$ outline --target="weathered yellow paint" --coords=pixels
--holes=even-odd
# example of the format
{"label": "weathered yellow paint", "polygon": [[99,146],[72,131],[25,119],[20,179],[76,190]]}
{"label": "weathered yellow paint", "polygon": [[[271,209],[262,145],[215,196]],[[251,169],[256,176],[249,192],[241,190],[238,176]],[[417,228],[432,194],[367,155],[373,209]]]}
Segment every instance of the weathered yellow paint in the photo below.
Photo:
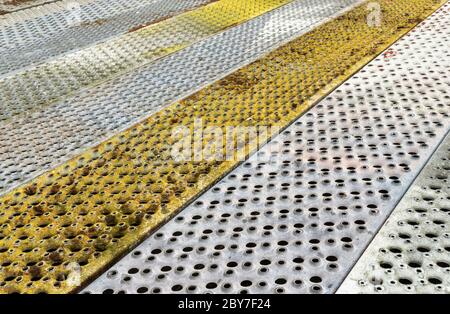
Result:
{"label": "weathered yellow paint", "polygon": [[208,5],[179,15],[160,23],[143,28],[134,33],[143,37],[148,37],[158,33],[170,32],[179,28],[183,25],[190,25],[194,27],[198,33],[207,36],[218,32],[235,25],[239,24],[292,1],[293,0],[250,0],[246,1],[238,0],[221,0],[215,1]]}
{"label": "weathered yellow paint", "polygon": [[[23,114],[52,104],[65,98],[72,96],[84,88],[91,88],[129,72],[170,54],[185,48],[207,37],[211,36],[232,26],[240,24],[292,1],[288,0],[218,0],[190,11],[159,21],[155,21],[149,25],[132,29],[127,33],[90,47],[71,53],[17,73],[0,81],[0,90],[11,99],[11,106],[16,108],[16,115]],[[0,114],[8,117],[9,105],[4,109],[0,107]],[[25,87],[26,92],[22,90],[16,86],[18,81]],[[40,83],[41,87],[36,89],[36,82]],[[47,88],[48,84],[55,88]],[[16,100],[17,95],[21,101]]]}
{"label": "weathered yellow paint", "polygon": [[[172,105],[135,126],[75,158],[69,162],[39,177],[32,182],[0,198],[0,292],[38,292],[61,293],[73,291],[77,288],[67,283],[68,263],[75,262],[82,264],[82,282],[88,280],[134,246],[159,225],[173,216],[188,202],[235,166],[237,161],[206,161],[178,163],[171,158],[171,149],[175,142],[171,135],[174,126],[184,126],[192,130],[196,119],[202,117],[204,126],[264,126],[285,127],[323,96],[423,19],[445,1],[413,0],[379,0],[383,11],[383,23],[379,28],[369,27],[366,22],[366,4],[362,5],[338,18],[323,25],[186,99]],[[250,150],[256,147],[252,144],[242,147]],[[268,140],[272,134],[267,134],[264,139]]]}

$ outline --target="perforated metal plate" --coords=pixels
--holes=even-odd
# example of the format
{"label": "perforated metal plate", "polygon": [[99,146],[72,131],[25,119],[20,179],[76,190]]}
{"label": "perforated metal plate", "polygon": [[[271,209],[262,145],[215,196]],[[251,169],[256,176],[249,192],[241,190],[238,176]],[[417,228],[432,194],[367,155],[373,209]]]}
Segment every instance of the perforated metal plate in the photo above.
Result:
{"label": "perforated metal plate", "polygon": [[84,293],[126,293],[195,292],[232,293],[236,292],[265,293],[329,293],[335,291],[344,278],[450,128],[449,78],[448,71],[450,57],[448,49],[449,4],[365,67],[268,144],[149,238],[87,288]]}
{"label": "perforated metal plate", "polygon": [[308,31],[312,27],[358,2],[353,0],[330,1],[326,0],[301,0],[292,3],[217,35],[135,72],[82,93],[76,97],[22,117],[12,118],[6,124],[0,125],[0,194],[67,160],[85,148],[93,145],[144,117],[151,114],[167,104],[183,97],[226,75],[232,71],[253,61],[262,55],[291,39]]}
{"label": "perforated metal plate", "polygon": [[68,6],[74,5],[74,2],[79,5],[84,5],[99,0],[59,0],[57,1],[49,2],[42,5],[35,5],[31,7],[25,8],[21,8],[13,12],[5,12],[5,14],[0,14],[0,26],[5,26],[29,20],[32,20],[45,15],[49,15],[57,12],[66,10]]}
{"label": "perforated metal plate", "polygon": [[[77,93],[80,89],[94,86],[135,69],[190,45],[227,28],[241,23],[292,1],[293,0],[220,0],[160,22],[111,39],[93,46],[66,54],[34,67],[24,69],[0,79],[0,101],[2,105],[0,109],[0,123],[13,116],[25,113],[63,98],[69,95]],[[10,64],[5,63],[7,68]]]}
{"label": "perforated metal plate", "polygon": [[55,2],[58,0],[1,0],[0,3],[0,15],[9,13],[28,8],[45,4],[53,2]]}
{"label": "perforated metal plate", "polygon": [[63,4],[64,9],[26,20],[19,20],[15,23],[11,23],[0,28],[0,74],[4,74],[21,68],[39,63],[72,50],[79,50],[84,47],[130,31],[140,26],[151,24],[211,2],[211,0],[191,0],[185,1],[163,0],[99,0],[94,2],[82,3],[75,7],[76,2]]}
{"label": "perforated metal plate", "polygon": [[[0,271],[0,292],[52,293],[71,292],[103,270],[180,210],[195,197],[239,163],[237,159],[217,160],[210,159],[179,161],[170,154],[178,140],[173,136],[174,127],[198,130],[196,123],[200,117],[206,127],[227,128],[232,127],[282,127],[288,125],[313,104],[317,98],[329,91],[422,19],[435,10],[444,1],[431,3],[426,0],[382,0],[384,23],[376,28],[368,24],[366,18],[366,6],[360,6],[320,26],[217,82],[186,98],[163,109],[137,124],[28,183],[0,197],[0,224],[3,228],[0,239],[0,258],[3,262]],[[255,142],[236,138],[237,146],[232,150],[233,154],[244,156],[255,148]],[[72,273],[68,266],[78,264],[77,281],[70,280]],[[259,133],[259,140],[265,142],[274,131]],[[209,143],[210,136],[204,136],[201,143]],[[229,146],[219,142],[217,147],[223,149]]]}
{"label": "perforated metal plate", "polygon": [[[338,291],[338,293],[450,293],[450,175],[450,134],[444,142],[394,211],[392,215],[376,237]],[[447,66],[450,65],[447,58]]]}

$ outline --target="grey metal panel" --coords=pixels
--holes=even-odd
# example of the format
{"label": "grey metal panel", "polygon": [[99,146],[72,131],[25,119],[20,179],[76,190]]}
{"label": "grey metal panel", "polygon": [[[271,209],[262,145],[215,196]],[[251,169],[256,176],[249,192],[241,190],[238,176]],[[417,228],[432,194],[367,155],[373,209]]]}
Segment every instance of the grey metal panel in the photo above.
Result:
{"label": "grey metal panel", "polygon": [[[48,34],[42,34],[30,26],[22,27],[17,35],[8,37],[16,46],[3,52],[5,59],[0,65],[6,75],[0,79],[0,124],[15,116],[35,110],[77,93],[82,89],[94,86],[149,63],[168,54],[177,45],[186,46],[213,34],[211,30],[205,27],[199,27],[198,23],[190,23],[188,18],[175,18],[161,24],[154,25],[150,34],[142,34],[143,31],[126,33],[97,44],[83,48],[81,43],[77,42],[77,36],[61,33],[67,40],[48,41],[48,37],[53,36],[52,29],[65,29],[81,37],[87,28],[94,31],[101,28],[107,13],[124,11],[123,5],[103,3],[103,7],[94,2],[84,8],[79,8],[79,16],[74,28],[67,26],[67,15],[71,10],[61,11],[58,15],[60,27],[55,26],[53,22],[46,25]],[[155,21],[174,12],[180,12],[201,4],[205,4],[208,0],[194,0],[180,3],[168,1],[155,3],[146,7],[148,21]],[[81,49],[64,53],[64,45],[67,41],[72,42],[72,47],[79,45]],[[28,32],[40,40],[21,41],[22,32]],[[213,25],[221,18],[217,15],[206,16],[207,21]],[[258,2],[251,1],[245,9],[256,9]],[[34,62],[47,61],[33,66],[21,68]],[[58,57],[45,60],[55,52]],[[153,14],[151,10],[160,10],[161,14]],[[52,52],[51,45],[61,47]],[[102,32],[98,32],[98,36],[103,36]],[[240,13],[246,12],[241,8]]]}
{"label": "grey metal panel", "polygon": [[19,1],[5,0],[1,0],[0,3],[0,13],[4,13],[4,14],[13,12],[36,6],[38,6],[58,1],[59,0],[43,0]]}
{"label": "grey metal panel", "polygon": [[382,54],[299,119],[262,149],[194,202],[84,290],[84,293],[158,293],[162,292],[229,293],[331,293],[335,291],[442,140],[450,128],[449,76],[450,56],[448,49],[450,17],[448,4],[390,48],[388,53]]}
{"label": "grey metal panel", "polygon": [[450,293],[450,147],[450,135],[449,135],[410,189],[352,271],[339,289],[337,293],[425,293],[429,294],[440,293]]}
{"label": "grey metal panel", "polygon": [[[49,13],[32,19],[20,20],[0,28],[0,75],[4,75],[12,71],[16,71],[25,67],[37,64],[73,50],[79,50],[86,46],[98,43],[114,36],[125,33],[137,26],[150,23],[208,3],[211,0],[190,0],[186,1],[160,0],[99,0],[94,2],[82,3],[77,8],[72,4],[77,2],[68,2],[62,5],[64,9]],[[79,23],[73,19],[76,17],[80,19]]]}
{"label": "grey metal panel", "polygon": [[7,124],[0,124],[0,194],[29,180],[75,155],[86,148],[90,147],[123,129],[150,115],[164,106],[182,98],[225,76],[231,72],[255,60],[265,53],[306,32],[319,23],[360,2],[356,0],[340,0],[336,1],[318,0],[303,0],[294,2],[203,41],[138,70],[83,92],[70,99],[57,103],[25,116],[10,119]]}
{"label": "grey metal panel", "polygon": [[[16,23],[23,22],[28,20],[32,20],[45,15],[49,15],[57,12],[65,10],[70,3],[74,3],[74,0],[59,0],[57,1],[52,1],[48,3],[44,3],[43,5],[36,5],[29,7],[20,9],[12,12],[0,15],[0,27],[11,25]],[[98,1],[96,0],[76,0],[76,4],[84,5],[91,2]]]}

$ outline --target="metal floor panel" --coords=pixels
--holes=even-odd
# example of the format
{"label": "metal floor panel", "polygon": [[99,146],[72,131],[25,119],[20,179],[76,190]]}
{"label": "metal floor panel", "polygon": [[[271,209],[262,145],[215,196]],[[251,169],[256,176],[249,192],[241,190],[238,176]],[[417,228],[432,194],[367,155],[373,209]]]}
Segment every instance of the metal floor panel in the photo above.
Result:
{"label": "metal floor panel", "polygon": [[[12,73],[0,79],[0,123],[5,123],[12,117],[17,115],[26,114],[31,110],[38,110],[42,107],[69,96],[76,95],[81,89],[92,87],[117,77],[191,45],[228,28],[242,23],[294,0],[220,0],[168,19],[86,48],[68,53],[44,63]],[[8,63],[3,63],[8,69]]]}
{"label": "metal floor panel", "polygon": [[448,2],[444,7],[352,77],[263,148],[145,241],[84,290],[85,293],[205,293],[331,293],[335,291],[408,188],[450,128],[449,76],[450,56],[447,48],[450,37],[450,6]]}
{"label": "metal floor panel", "polygon": [[[196,93],[161,110],[109,139],[0,198],[0,261],[0,292],[45,293],[74,292],[125,254],[209,187],[240,163],[240,159],[256,149],[256,141],[231,133],[232,154],[225,160],[207,158],[181,161],[172,154],[186,138],[178,139],[173,128],[198,132],[205,129],[197,124],[200,117],[206,128],[215,127],[225,131],[232,127],[259,128],[258,139],[260,143],[268,140],[277,128],[287,126],[315,103],[317,99],[328,92],[439,7],[446,1],[432,2],[425,0],[382,0],[383,23],[376,28],[367,23],[367,6],[360,6],[320,26]],[[356,121],[345,121],[344,117],[331,117],[325,124],[351,128],[356,140],[361,136],[371,140],[370,145],[386,145],[385,151],[392,150],[384,136],[406,139],[410,126],[401,124],[398,119],[404,111],[400,106],[384,105],[373,102],[369,112],[362,111],[354,115]],[[439,121],[448,116],[448,108],[439,109],[432,121],[424,121],[422,114],[415,116],[426,102],[411,106],[412,115],[406,120],[429,125],[429,129],[416,131],[413,139],[424,145],[433,145],[441,130],[449,127]],[[417,153],[413,150],[390,157],[393,161],[385,172],[400,173],[410,170],[410,159],[421,158],[425,148]],[[363,164],[370,158],[359,153],[333,156],[333,162],[347,167],[351,158],[369,175],[375,168]],[[343,249],[351,249],[348,235],[337,238],[344,243]],[[345,130],[330,128],[324,139],[334,140],[332,134]],[[362,129],[352,125],[365,117],[369,119]],[[401,134],[387,133],[391,120]],[[210,144],[212,134],[207,134],[200,139],[202,145]],[[358,181],[360,173],[356,172],[355,184],[367,185],[366,176]],[[336,166],[332,173],[338,177],[341,171],[354,171],[350,166],[345,170]],[[230,146],[218,141],[216,148],[229,150]],[[395,141],[393,145],[399,149],[408,144]],[[379,107],[399,116],[386,116]],[[372,147],[361,143],[363,153]],[[369,210],[376,214],[375,204],[369,204]],[[377,124],[376,119],[383,119],[388,125]],[[344,174],[334,183],[342,184]],[[307,181],[310,189],[314,189],[315,183]],[[319,160],[330,166],[330,160]],[[321,120],[314,117],[308,123]],[[137,93],[129,89],[128,94],[133,95]],[[376,191],[386,197],[384,190]],[[347,144],[340,149],[349,150]],[[328,108],[323,113],[331,114]],[[310,244],[317,244],[315,238]],[[285,246],[282,240],[278,245]]]}
{"label": "metal floor panel", "polygon": [[163,106],[182,98],[210,83],[247,64],[280,45],[308,31],[314,26],[360,2],[355,0],[339,0],[335,1],[321,0],[296,1],[208,39],[132,73],[84,92],[76,97],[22,117],[12,118],[5,124],[0,126],[0,140],[3,144],[0,148],[0,194],[21,184],[76,155],[87,147],[92,146],[133,123],[157,111]]}
{"label": "metal floor panel", "polygon": [[74,7],[67,5],[66,9],[31,19],[0,27],[0,75],[42,62],[73,50],[79,50],[84,47],[130,31],[140,26],[156,22],[211,2],[211,0],[190,0],[186,1],[162,0],[99,0]]}
{"label": "metal floor panel", "polygon": [[[59,1],[54,1],[41,5],[34,6],[8,13],[0,14],[0,26],[6,26],[35,19],[43,16],[53,14],[65,10],[74,3],[74,0],[57,0]],[[76,3],[82,6],[92,2],[98,1],[100,0],[76,0]]]}
{"label": "metal floor panel", "polygon": [[[340,288],[337,293],[393,293],[397,294],[412,293],[421,294],[450,293],[450,147],[450,133],[445,140],[388,220]],[[448,58],[439,62],[446,62],[449,69],[450,64]],[[450,36],[450,30],[441,34]],[[450,103],[447,97],[446,104]]]}
{"label": "metal floor panel", "polygon": [[58,1],[59,0],[1,0],[0,3],[0,15],[5,14],[11,13],[17,11],[26,9],[31,7],[38,6]]}

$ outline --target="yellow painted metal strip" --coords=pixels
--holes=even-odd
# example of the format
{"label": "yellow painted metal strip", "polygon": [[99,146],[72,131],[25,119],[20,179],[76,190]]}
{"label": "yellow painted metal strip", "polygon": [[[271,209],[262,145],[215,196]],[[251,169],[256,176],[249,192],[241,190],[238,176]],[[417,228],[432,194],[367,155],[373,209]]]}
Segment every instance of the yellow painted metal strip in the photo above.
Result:
{"label": "yellow painted metal strip", "polygon": [[[209,4],[167,19],[162,21],[153,21],[151,25],[143,25],[137,28],[131,29],[128,33],[87,48],[64,55],[37,66],[26,69],[0,80],[0,89],[4,96],[6,109],[0,108],[0,117],[4,116],[10,119],[10,107],[15,108],[14,115],[23,114],[49,105],[57,101],[78,93],[81,89],[93,87],[182,49],[228,28],[242,23],[283,5],[294,0],[212,0]],[[97,23],[103,23],[100,19]],[[91,24],[85,23],[87,27]]]}
{"label": "yellow painted metal strip", "polygon": [[[77,264],[81,265],[81,283],[85,282],[134,246],[159,225],[171,217],[189,201],[235,166],[239,161],[203,161],[177,162],[171,158],[171,150],[176,141],[172,136],[173,127],[184,126],[192,130],[200,117],[204,127],[255,126],[267,126],[284,127],[309,108],[312,104],[423,19],[445,1],[413,0],[379,1],[382,9],[382,23],[378,28],[367,24],[367,4],[363,4],[342,16],[319,27],[222,80],[152,116],[143,122],[116,136],[0,199],[0,288],[0,292],[37,292],[62,293],[77,290],[77,281],[73,279]],[[239,151],[254,149],[254,144],[248,142],[240,142]],[[266,141],[272,134],[268,133],[262,137]],[[210,136],[204,136],[204,143],[210,140]]]}

